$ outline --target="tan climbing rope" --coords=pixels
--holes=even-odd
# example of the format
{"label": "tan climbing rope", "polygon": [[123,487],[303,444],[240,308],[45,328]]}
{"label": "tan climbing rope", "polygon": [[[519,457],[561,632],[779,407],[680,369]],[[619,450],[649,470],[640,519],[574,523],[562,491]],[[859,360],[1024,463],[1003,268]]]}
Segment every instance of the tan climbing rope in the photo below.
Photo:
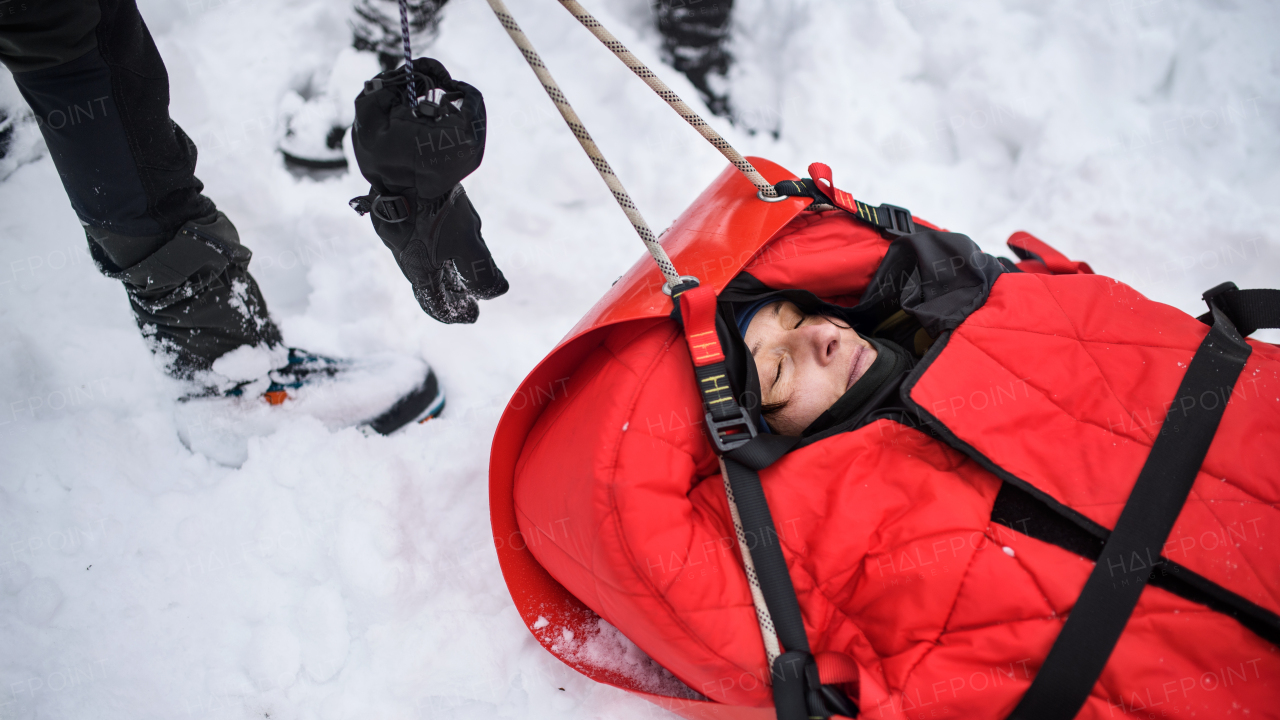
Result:
{"label": "tan climbing rope", "polygon": [[696,112],[690,107],[651,70],[632,53],[576,0],[560,0],[561,4],[626,65],[720,152],[757,187],[763,197],[770,198],[778,197],[774,187],[737,151]]}
{"label": "tan climbing rope", "polygon": [[[625,213],[658,265],[669,286],[673,288],[685,279],[680,276],[644,219],[527,37],[501,0],[487,0],[498,19],[520,51]],[[720,152],[757,187],[761,198],[773,201],[783,199],[756,169],[647,67],[628,50],[575,0],[561,0],[562,4]],[[775,628],[766,604],[725,467],[722,458],[721,467],[729,507],[768,662],[770,668],[781,651]]]}
{"label": "tan climbing rope", "polygon": [[674,287],[680,283],[681,279],[670,259],[598,147],[590,135],[527,37],[507,9],[502,0],[487,0],[489,4],[507,32],[524,56],[527,62],[612,193],[659,267],[669,286]]}

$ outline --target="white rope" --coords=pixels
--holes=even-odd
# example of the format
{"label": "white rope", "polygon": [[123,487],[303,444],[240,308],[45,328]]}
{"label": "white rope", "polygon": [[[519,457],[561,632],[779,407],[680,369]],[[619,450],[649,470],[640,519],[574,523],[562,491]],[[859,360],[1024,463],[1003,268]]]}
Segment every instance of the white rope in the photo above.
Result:
{"label": "white rope", "polygon": [[[528,39],[501,0],[487,0],[499,20],[517,46],[622,208],[651,253],[671,287],[678,285],[681,279],[670,260],[562,92]],[[573,0],[561,0],[572,12],[661,96],[729,159],[765,196],[776,197],[774,189],[753,166],[712,129],[672,91]],[[763,595],[724,463],[721,458],[721,467],[725,490],[770,669],[781,652],[775,629]]]}
{"label": "white rope", "polygon": [[658,265],[669,286],[673,288],[681,282],[680,277],[664,249],[658,243],[656,237],[553,78],[528,39],[507,9],[502,0],[487,0],[495,14],[521,52],[582,147],[587,154]]}
{"label": "white rope", "polygon": [[[633,54],[576,0],[559,0],[570,12],[627,66],[732,163],[766,197],[777,197],[775,189],[761,174],[696,112],[691,108],[650,69]],[[725,491],[768,662],[770,669],[781,652],[776,630],[764,598],[723,458],[720,462]]]}
{"label": "white rope", "polygon": [[747,541],[724,459],[720,457],[720,464],[724,487],[734,526],[754,606],[770,669],[781,652],[776,630],[763,595]]}
{"label": "white rope", "polygon": [[751,164],[673,91],[650,69],[634,55],[576,0],[559,0],[570,12],[626,65],[731,162],[766,197],[777,197],[775,189]]}

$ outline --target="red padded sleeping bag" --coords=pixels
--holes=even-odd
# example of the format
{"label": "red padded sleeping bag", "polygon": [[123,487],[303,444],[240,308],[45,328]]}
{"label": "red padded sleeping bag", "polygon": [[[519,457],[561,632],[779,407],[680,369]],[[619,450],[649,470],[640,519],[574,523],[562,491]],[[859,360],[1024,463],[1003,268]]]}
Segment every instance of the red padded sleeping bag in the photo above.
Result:
{"label": "red padded sleeping bag", "polygon": [[[1027,689],[1093,568],[1094,562],[991,521],[1001,479],[973,459],[977,456],[1104,527],[1113,526],[1207,325],[1101,275],[1006,274],[999,276],[984,303],[930,355],[909,390],[911,401],[971,449],[967,454],[915,429],[885,419],[793,451],[760,473],[814,651],[852,660],[859,679],[847,687],[866,717],[1004,718]],[[772,704],[764,651],[714,455],[702,427],[702,409],[684,336],[675,322],[660,316],[612,324],[562,379],[528,432],[514,469],[514,517],[537,563],[572,595],[612,624],[679,679],[714,702],[763,708]],[[1234,390],[1221,396],[1228,409],[1162,555],[1274,614],[1280,607],[1280,349],[1252,340],[1253,352]],[[1153,586],[1147,588],[1079,717],[1280,717],[1280,652],[1232,618]],[[846,306],[861,296],[889,243],[841,211],[795,216],[744,268],[772,289],[800,288]]]}

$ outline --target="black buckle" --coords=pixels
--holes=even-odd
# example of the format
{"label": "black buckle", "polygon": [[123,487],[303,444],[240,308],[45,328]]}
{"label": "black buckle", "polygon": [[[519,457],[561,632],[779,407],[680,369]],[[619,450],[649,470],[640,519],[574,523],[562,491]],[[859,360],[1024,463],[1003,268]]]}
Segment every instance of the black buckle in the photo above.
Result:
{"label": "black buckle", "polygon": [[393,223],[405,222],[409,217],[410,208],[406,199],[402,196],[383,196],[379,195],[372,200],[371,211],[373,215],[384,222]]}
{"label": "black buckle", "polygon": [[[715,420],[709,411],[706,415],[706,422],[711,431],[712,438],[720,454],[724,454],[744,445],[756,437],[758,432],[747,411],[739,406],[739,417],[719,421]],[[738,428],[739,432],[727,432]]]}
{"label": "black buckle", "polygon": [[[1215,322],[1214,313],[1215,308],[1221,312],[1234,324],[1236,320],[1229,315],[1227,309],[1216,302],[1223,294],[1240,291],[1234,282],[1226,281],[1204,292],[1202,298],[1209,308],[1209,312],[1203,314],[1196,319],[1209,326],[1213,326]],[[1240,333],[1245,337],[1253,331],[1249,333]]]}
{"label": "black buckle", "polygon": [[905,208],[885,203],[877,208],[878,213],[887,219],[887,224],[880,227],[883,231],[896,237],[914,234],[916,229],[911,212]]}
{"label": "black buckle", "polygon": [[1234,282],[1228,281],[1220,284],[1206,291],[1201,297],[1204,301],[1212,306],[1213,301],[1219,296],[1227,292],[1238,291],[1239,289]]}
{"label": "black buckle", "polygon": [[1198,318],[1206,324],[1213,325],[1213,309],[1216,307],[1225,313],[1226,311],[1224,307],[1215,304],[1218,298],[1226,293],[1240,291],[1234,282],[1227,281],[1213,287],[1203,293],[1202,298],[1210,308],[1210,312]]}

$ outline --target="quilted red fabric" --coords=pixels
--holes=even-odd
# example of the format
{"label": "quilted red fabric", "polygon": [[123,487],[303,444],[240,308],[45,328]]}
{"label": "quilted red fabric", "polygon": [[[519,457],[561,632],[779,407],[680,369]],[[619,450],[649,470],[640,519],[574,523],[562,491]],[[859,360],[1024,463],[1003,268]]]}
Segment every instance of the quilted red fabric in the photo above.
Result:
{"label": "quilted red fabric", "polygon": [[[761,474],[814,650],[844,654],[858,667],[855,695],[867,718],[1004,718],[1030,684],[1094,563],[989,520],[1000,481],[965,455],[915,430],[884,420],[790,453]],[[769,706],[765,656],[714,456],[702,432],[701,408],[683,335],[670,320],[621,324],[570,379],[531,432],[516,473],[515,502],[520,525],[537,559],[559,582],[690,686],[718,702]],[[912,399],[997,464],[1107,527],[1114,523],[1205,325],[1105,277],[1008,274],[998,279],[989,300],[957,330],[912,390]],[[1280,694],[1280,652],[1228,617],[1149,586],[1080,717],[1277,717]],[[1280,351],[1258,342],[1246,367],[1193,493],[1166,547],[1167,557],[1275,611],[1280,571],[1274,559],[1280,531]],[[774,287],[807,287],[826,297],[857,296],[888,244],[839,213],[799,218],[757,260],[747,271]]]}

